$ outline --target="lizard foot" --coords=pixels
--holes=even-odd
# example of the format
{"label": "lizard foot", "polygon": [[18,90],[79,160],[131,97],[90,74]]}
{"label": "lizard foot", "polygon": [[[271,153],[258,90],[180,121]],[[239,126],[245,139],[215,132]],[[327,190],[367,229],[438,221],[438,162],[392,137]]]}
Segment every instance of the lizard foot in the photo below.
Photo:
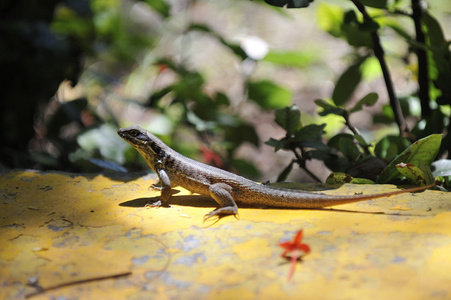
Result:
{"label": "lizard foot", "polygon": [[143,207],[150,208],[158,208],[164,206],[161,200],[159,200],[152,203],[148,203],[144,205],[146,206]]}
{"label": "lizard foot", "polygon": [[204,222],[214,217],[218,218],[218,220],[226,216],[231,215],[236,216],[234,217],[238,219],[238,212],[237,207],[223,207],[214,210],[210,212],[204,216]]}
{"label": "lizard foot", "polygon": [[160,191],[164,188],[159,184],[161,183],[156,183],[158,184],[153,184],[149,186],[148,190],[155,190]]}

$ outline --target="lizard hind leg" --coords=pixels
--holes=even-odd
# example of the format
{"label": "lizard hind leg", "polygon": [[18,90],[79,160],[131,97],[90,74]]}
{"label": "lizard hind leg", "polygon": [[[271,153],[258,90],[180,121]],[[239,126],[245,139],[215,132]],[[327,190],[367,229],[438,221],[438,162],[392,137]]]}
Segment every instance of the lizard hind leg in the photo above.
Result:
{"label": "lizard hind leg", "polygon": [[220,218],[222,216],[228,215],[232,215],[236,216],[238,213],[238,208],[230,192],[232,187],[224,183],[214,183],[209,188],[210,195],[220,206],[220,207],[210,212],[204,216],[204,221],[216,216]]}

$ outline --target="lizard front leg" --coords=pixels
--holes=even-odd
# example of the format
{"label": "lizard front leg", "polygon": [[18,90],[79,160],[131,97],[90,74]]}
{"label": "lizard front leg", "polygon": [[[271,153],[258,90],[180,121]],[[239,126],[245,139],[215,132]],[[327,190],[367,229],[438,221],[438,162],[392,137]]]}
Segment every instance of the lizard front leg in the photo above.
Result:
{"label": "lizard front leg", "polygon": [[204,216],[204,221],[209,219],[215,216],[226,215],[238,215],[238,208],[231,194],[232,187],[224,183],[217,183],[210,185],[209,189],[210,195],[221,207],[210,212]]}
{"label": "lizard front leg", "polygon": [[147,204],[146,206],[157,207],[166,205],[172,194],[171,187],[171,182],[168,175],[167,174],[163,169],[160,169],[156,171],[159,178],[159,182],[157,185],[153,184],[151,188],[159,190],[161,193],[160,200],[157,201],[151,204]]}

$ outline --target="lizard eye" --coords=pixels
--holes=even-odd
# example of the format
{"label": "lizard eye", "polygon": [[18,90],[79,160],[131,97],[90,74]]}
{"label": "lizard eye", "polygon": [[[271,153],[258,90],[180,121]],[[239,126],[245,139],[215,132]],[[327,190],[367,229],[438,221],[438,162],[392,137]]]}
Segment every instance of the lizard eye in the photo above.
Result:
{"label": "lizard eye", "polygon": [[137,130],[132,130],[131,132],[130,130],[130,134],[132,137],[136,137],[141,133]]}

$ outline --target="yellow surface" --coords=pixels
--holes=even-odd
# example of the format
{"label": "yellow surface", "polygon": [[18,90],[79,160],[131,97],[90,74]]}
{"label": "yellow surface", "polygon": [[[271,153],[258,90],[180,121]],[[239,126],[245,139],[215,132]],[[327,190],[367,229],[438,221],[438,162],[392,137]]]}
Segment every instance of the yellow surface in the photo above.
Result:
{"label": "yellow surface", "polygon": [[[27,171],[0,172],[1,209],[0,214],[0,299],[21,299],[37,290],[26,283],[35,279],[41,287],[46,288],[77,281],[112,276],[122,273],[131,272],[130,276],[86,282],[58,288],[33,297],[31,299],[54,299],[60,296],[66,299],[387,299],[451,299],[451,194],[435,191],[402,195],[340,206],[326,210],[239,208],[239,220],[228,216],[215,223],[203,223],[203,216],[215,207],[214,202],[182,190],[174,196],[170,208],[143,208],[149,197],[156,197],[158,193],[147,188],[154,182],[151,175],[140,177],[136,174],[95,174],[43,173]],[[287,280],[290,265],[279,256],[284,251],[277,244],[292,239],[299,229],[304,229],[304,242],[313,250],[297,264],[295,273],[291,281]],[[395,190],[394,186],[347,186],[323,192],[332,194],[377,193]]]}

